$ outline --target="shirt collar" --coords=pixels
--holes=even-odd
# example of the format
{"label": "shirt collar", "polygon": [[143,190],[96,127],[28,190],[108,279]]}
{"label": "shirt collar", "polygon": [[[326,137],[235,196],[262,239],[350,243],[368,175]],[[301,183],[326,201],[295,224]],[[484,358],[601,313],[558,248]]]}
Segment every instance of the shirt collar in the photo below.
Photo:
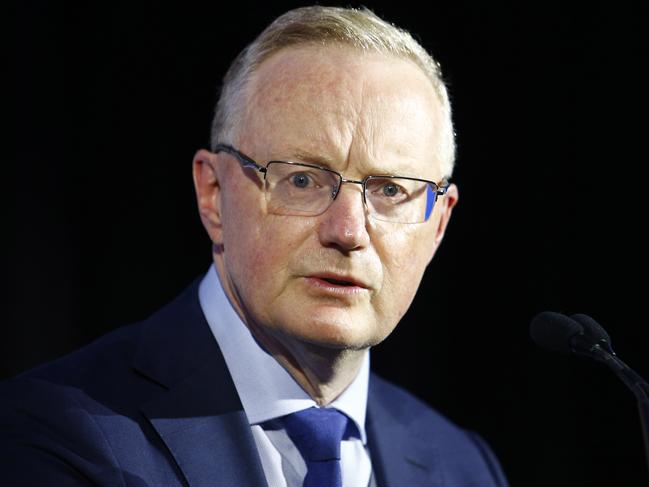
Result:
{"label": "shirt collar", "polygon": [[[214,265],[212,265],[199,286],[199,301],[210,328],[220,347],[247,416],[251,425],[265,422],[316,405],[315,401],[308,395],[282,366],[258,344],[231,304],[222,287]],[[369,375],[369,350],[366,350],[361,367],[356,377],[340,396],[329,405],[343,412],[354,421],[360,433],[362,443],[366,443],[365,421]]]}

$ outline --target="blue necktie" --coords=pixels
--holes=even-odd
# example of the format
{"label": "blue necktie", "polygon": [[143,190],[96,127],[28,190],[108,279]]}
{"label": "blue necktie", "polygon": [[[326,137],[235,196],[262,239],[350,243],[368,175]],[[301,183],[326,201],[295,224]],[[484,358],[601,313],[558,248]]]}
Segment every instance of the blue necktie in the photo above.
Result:
{"label": "blue necktie", "polygon": [[347,427],[348,419],[344,414],[332,408],[317,408],[314,407],[287,415],[283,419],[287,433],[302,455],[308,470],[302,487],[342,487],[340,456],[340,444]]}

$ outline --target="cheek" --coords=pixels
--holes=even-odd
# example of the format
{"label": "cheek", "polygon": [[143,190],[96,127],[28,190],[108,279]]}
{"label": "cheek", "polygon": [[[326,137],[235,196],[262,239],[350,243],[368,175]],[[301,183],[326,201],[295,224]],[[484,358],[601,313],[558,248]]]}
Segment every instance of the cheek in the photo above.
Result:
{"label": "cheek", "polygon": [[281,295],[289,281],[292,267],[291,260],[296,255],[308,232],[308,222],[265,214],[258,203],[254,201],[254,205],[233,207],[224,226],[225,264],[236,288],[252,311],[258,314],[269,307],[276,298]]}
{"label": "cheek", "polygon": [[243,291],[240,285],[250,281],[260,270],[260,266],[263,265],[264,245],[261,222],[263,221],[260,205],[258,200],[260,196],[258,189],[247,184],[242,184],[235,178],[231,178],[230,184],[227,190],[223,192],[222,203],[222,216],[224,252],[223,257],[228,274],[239,291]]}
{"label": "cheek", "polygon": [[433,244],[433,237],[428,228],[416,227],[402,227],[396,232],[383,232],[376,245],[383,264],[384,272],[384,278],[379,307],[390,319],[398,321],[404,315],[411,303],[416,293],[430,257]]}

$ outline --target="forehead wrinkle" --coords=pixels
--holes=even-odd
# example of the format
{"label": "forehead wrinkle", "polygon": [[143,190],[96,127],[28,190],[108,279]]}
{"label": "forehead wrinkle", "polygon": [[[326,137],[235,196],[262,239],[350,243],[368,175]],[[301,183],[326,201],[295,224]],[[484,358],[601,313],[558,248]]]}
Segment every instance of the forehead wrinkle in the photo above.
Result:
{"label": "forehead wrinkle", "polygon": [[347,116],[335,116],[342,121],[335,123],[331,123],[326,119],[317,129],[305,131],[302,135],[309,135],[299,140],[290,139],[276,145],[272,151],[272,155],[282,160],[297,160],[294,162],[308,162],[327,167],[339,171],[347,169],[348,151],[349,141],[351,137],[351,130],[348,123],[343,122]]}
{"label": "forehead wrinkle", "polygon": [[[436,141],[433,146],[440,144],[439,137],[438,119],[440,115],[439,105],[433,92],[425,91],[415,91],[401,90],[397,92],[392,91],[375,93],[374,97],[366,103],[370,115],[367,119],[365,137],[368,141],[368,147],[373,150],[373,166],[388,174],[436,180],[441,176],[441,166],[434,147],[420,142],[427,140]],[[416,137],[412,136],[410,129],[414,124],[421,130]],[[385,118],[387,112],[390,116]]]}
{"label": "forehead wrinkle", "polygon": [[356,144],[356,140],[359,140],[361,147],[370,148],[365,137],[365,130],[363,130],[363,118],[365,114],[365,110],[366,82],[364,78],[360,78],[359,88],[358,105],[355,119],[351,133],[351,137],[347,152],[345,163],[345,170],[348,169],[352,159],[352,152]]}
{"label": "forehead wrinkle", "polygon": [[[362,84],[362,94],[358,120],[348,158],[352,158],[351,151],[355,149],[354,159],[358,167],[359,174],[363,177],[369,175],[390,175],[423,178],[421,171],[416,169],[418,160],[414,153],[414,149],[407,139],[396,144],[392,141],[388,142],[384,132],[387,131],[383,125],[386,107],[394,115],[400,110],[390,110],[393,100],[404,102],[402,95],[366,94],[365,79]],[[418,102],[407,100],[411,106],[416,106]]]}

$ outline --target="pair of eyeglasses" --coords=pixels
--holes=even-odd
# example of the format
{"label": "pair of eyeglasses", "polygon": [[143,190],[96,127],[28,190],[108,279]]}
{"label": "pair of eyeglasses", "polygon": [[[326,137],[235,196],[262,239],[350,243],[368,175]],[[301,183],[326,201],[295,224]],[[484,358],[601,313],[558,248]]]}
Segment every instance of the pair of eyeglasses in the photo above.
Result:
{"label": "pair of eyeglasses", "polygon": [[449,182],[443,184],[423,179],[386,175],[366,176],[362,181],[346,179],[340,173],[328,168],[309,164],[284,161],[269,161],[265,166],[257,163],[251,158],[229,145],[217,144],[213,153],[225,152],[236,157],[243,167],[253,169],[264,175],[264,190],[269,212],[280,215],[315,216],[324,213],[335,200],[340,191],[342,184],[358,184],[362,186],[362,198],[369,215],[380,221],[400,223],[421,223],[427,221],[431,214],[438,197],[447,193]]}

